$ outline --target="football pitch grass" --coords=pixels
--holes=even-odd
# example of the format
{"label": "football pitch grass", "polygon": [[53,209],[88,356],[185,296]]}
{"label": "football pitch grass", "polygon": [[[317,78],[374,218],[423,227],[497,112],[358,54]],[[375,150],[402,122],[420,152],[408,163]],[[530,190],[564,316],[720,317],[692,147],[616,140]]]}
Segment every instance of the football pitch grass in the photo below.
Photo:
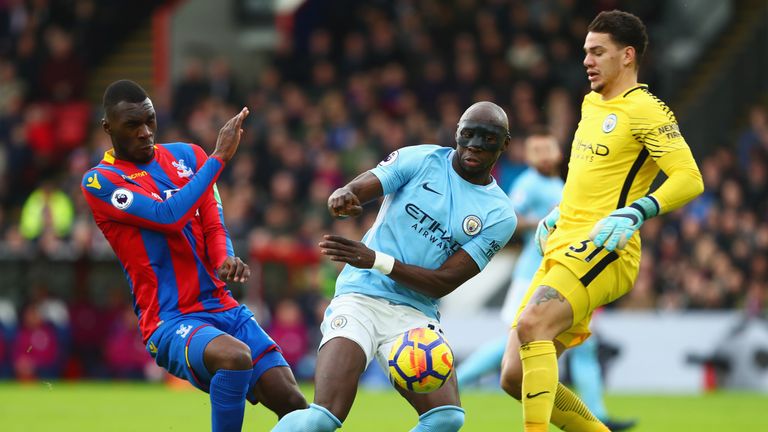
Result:
{"label": "football pitch grass", "polygon": [[[43,382],[27,384],[0,381],[0,432],[95,431],[115,432],[178,431],[189,432],[210,430],[209,400],[207,394],[191,389],[173,389],[161,384],[106,382]],[[694,431],[768,431],[768,396],[751,393],[718,392],[697,396],[645,395],[610,395],[606,401],[612,414],[621,418],[637,418],[640,424],[632,431],[643,432]],[[397,432],[410,430],[417,421],[416,413],[392,390],[361,390],[341,432]],[[462,431],[520,431],[520,404],[497,391],[467,391],[462,394],[463,405],[467,412],[466,422]],[[243,431],[269,431],[276,421],[275,416],[263,407],[247,405]],[[311,399],[312,387],[302,387],[307,397]]]}

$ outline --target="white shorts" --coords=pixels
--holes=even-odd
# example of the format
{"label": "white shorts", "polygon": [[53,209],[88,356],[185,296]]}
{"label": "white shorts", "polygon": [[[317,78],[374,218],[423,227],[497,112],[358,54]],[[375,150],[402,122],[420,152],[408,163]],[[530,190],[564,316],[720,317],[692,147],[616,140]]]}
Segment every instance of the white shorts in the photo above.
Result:
{"label": "white shorts", "polygon": [[388,359],[391,348],[397,338],[406,331],[413,328],[430,328],[436,331],[445,338],[445,334],[438,321],[425,315],[413,307],[391,303],[385,299],[358,294],[344,294],[333,299],[326,310],[324,318],[320,328],[323,335],[318,351],[327,342],[333,338],[342,337],[356,342],[366,355],[366,366],[375,357],[384,371],[388,374]]}

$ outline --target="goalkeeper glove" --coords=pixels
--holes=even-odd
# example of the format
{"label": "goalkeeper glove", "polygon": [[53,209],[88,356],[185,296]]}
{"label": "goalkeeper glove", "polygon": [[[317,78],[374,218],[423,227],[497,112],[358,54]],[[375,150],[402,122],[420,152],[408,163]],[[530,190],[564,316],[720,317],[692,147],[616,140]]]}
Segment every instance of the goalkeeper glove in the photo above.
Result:
{"label": "goalkeeper glove", "polygon": [[644,221],[659,214],[660,207],[656,199],[651,196],[646,196],[637,200],[628,206],[615,210],[596,224],[589,236],[590,238],[597,247],[603,247],[610,252],[616,249],[623,249],[636,231],[640,228]]}
{"label": "goalkeeper glove", "polygon": [[549,235],[553,232],[556,227],[556,223],[560,216],[559,207],[555,207],[552,211],[539,221],[534,236],[537,252],[543,257]]}

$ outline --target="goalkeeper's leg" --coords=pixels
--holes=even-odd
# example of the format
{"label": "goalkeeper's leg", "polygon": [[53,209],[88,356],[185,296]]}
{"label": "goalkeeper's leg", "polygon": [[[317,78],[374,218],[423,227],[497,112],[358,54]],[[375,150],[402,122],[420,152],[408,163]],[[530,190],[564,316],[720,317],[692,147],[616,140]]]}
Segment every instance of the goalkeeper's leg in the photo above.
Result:
{"label": "goalkeeper's leg", "polygon": [[[551,419],[557,426],[570,426],[568,430],[598,431],[607,429],[586,408],[581,400],[558,383],[558,369],[557,358],[564,348],[578,343],[576,336],[583,338],[588,336],[588,326],[585,335],[580,334],[582,325],[588,325],[590,312],[588,292],[571,271],[560,265],[555,265],[547,271],[527,301],[511,332],[502,370],[502,387],[509,393],[523,401],[524,431],[546,431]],[[561,336],[565,342],[555,340]],[[574,311],[578,311],[578,316],[574,318]]]}
{"label": "goalkeeper's leg", "polygon": [[[572,392],[555,379],[555,390],[552,395],[545,394],[533,397],[534,401],[543,395],[550,396],[552,401],[550,407],[527,407],[524,403],[524,409],[529,408],[528,414],[547,416],[546,410],[542,412],[541,408],[550,410],[548,422],[564,430],[573,431],[596,431],[603,432],[609,430],[591,414],[583,402]],[[510,332],[510,336],[502,366],[501,385],[504,390],[514,398],[522,401],[523,375],[522,362],[520,356],[520,345],[515,327]],[[526,424],[526,430],[534,430],[541,427],[541,421],[537,424]],[[563,348],[562,344],[556,343],[557,356],[562,352]],[[533,377],[529,374],[527,378],[537,379],[535,371]],[[538,413],[529,410],[540,408]],[[526,390],[526,394],[536,395]]]}

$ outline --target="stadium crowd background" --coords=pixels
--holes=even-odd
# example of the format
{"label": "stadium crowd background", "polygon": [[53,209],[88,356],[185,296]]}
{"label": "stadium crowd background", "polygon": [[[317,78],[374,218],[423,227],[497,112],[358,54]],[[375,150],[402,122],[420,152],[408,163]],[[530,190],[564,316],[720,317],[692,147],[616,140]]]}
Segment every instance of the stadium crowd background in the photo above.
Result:
{"label": "stadium crowd background", "polygon": [[[291,33],[281,33],[265,68],[255,72],[252,82],[237,79],[225,58],[189,58],[167,98],[153,95],[159,126],[156,142],[195,141],[211,152],[220,126],[243,104],[252,109],[241,148],[218,182],[228,227],[239,256],[249,257],[255,276],[246,286],[231,286],[236,296],[253,307],[301,377],[312,373],[302,361],[318,342],[317,326],[339,268],[319,257],[315,246],[322,233],[335,232],[359,239],[376,213],[372,205],[359,220],[333,222],[327,214],[326,199],[333,190],[398,147],[423,143],[453,146],[455,124],[464,108],[476,100],[491,100],[503,106],[510,116],[513,142],[494,175],[506,190],[524,168],[522,141],[527,132],[541,123],[551,128],[567,155],[582,96],[587,90],[581,47],[587,24],[598,11],[618,7],[635,12],[648,23],[653,53],[653,28],[661,2],[571,1],[512,2],[463,0],[449,6],[438,2],[370,2],[343,13],[349,2],[340,2],[335,20],[323,22],[307,13]],[[149,359],[139,338],[127,288],[111,250],[94,223],[78,187],[83,171],[99,162],[111,143],[100,127],[101,107],[85,98],[89,74],[115,42],[109,37],[122,29],[139,2],[10,0],[0,3],[0,328],[0,377],[112,377],[137,378],[147,375]],[[690,142],[707,185],[704,195],[683,210],[649,221],[643,227],[643,263],[634,291],[611,307],[642,309],[739,309],[756,316],[765,312],[768,299],[768,117],[765,106],[744,107],[746,122],[732,140],[706,153]],[[651,55],[641,72],[641,80],[654,88],[656,66]]]}

